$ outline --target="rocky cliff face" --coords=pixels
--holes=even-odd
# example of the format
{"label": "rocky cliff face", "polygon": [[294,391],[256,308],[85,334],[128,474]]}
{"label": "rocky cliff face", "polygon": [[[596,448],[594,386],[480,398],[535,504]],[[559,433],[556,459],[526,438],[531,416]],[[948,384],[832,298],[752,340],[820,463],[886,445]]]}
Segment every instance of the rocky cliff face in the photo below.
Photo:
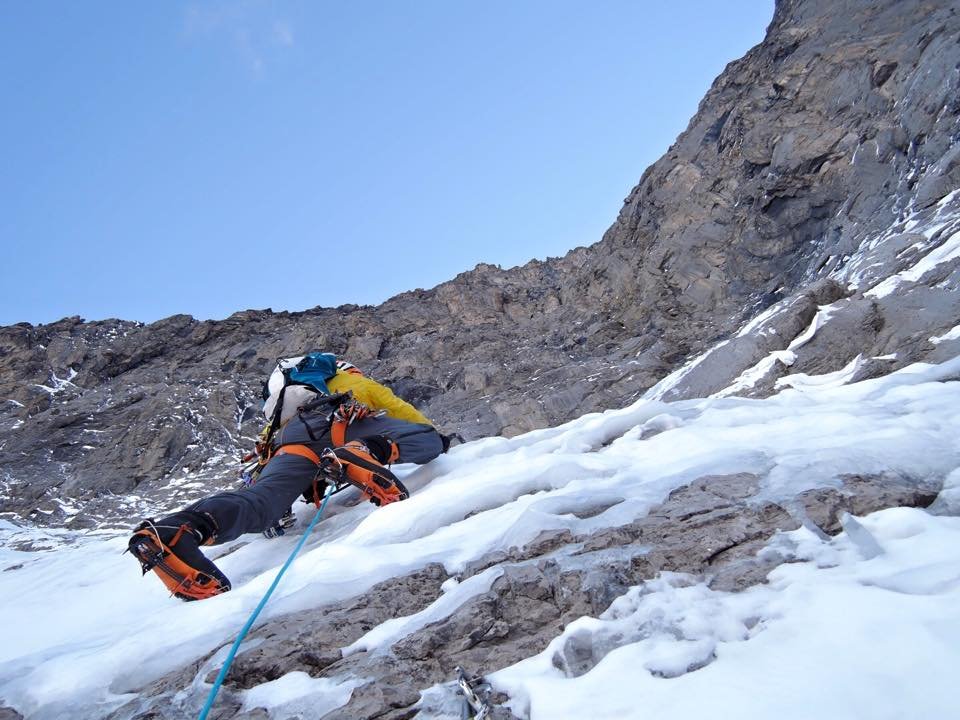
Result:
{"label": "rocky cliff face", "polygon": [[[953,3],[916,0],[865,2],[780,0],[765,40],[718,76],[688,128],[630,192],[616,221],[599,243],[559,258],[507,270],[483,265],[435,288],[404,293],[377,307],[319,308],[302,313],[240,312],[221,322],[177,316],[149,325],[113,320],[87,323],[76,317],[37,327],[24,324],[0,328],[0,488],[4,511],[39,522],[85,524],[112,518],[122,523],[165,498],[177,506],[229,478],[235,457],[258,429],[259,387],[277,358],[317,347],[346,357],[424,409],[443,429],[466,435],[513,434],[633,400],[646,392],[671,399],[720,392],[769,394],[782,374],[836,371],[852,363],[855,377],[884,373],[915,361],[943,359],[960,351],[951,331],[960,315],[957,234],[960,200],[960,15]],[[801,335],[815,320],[818,330],[811,341]]]}
{"label": "rocky cliff face", "polygon": [[[718,77],[686,131],[629,194],[615,223],[598,243],[560,258],[506,270],[483,265],[435,288],[404,293],[375,308],[351,306],[294,313],[246,310],[216,323],[178,316],[148,325],[114,320],[0,327],[0,511],[22,524],[122,527],[230,484],[236,458],[259,428],[259,388],[277,358],[318,347],[348,358],[425,410],[444,429],[466,435],[514,434],[634,400],[770,394],[785,386],[850,381],[886,374],[916,361],[941,362],[960,354],[960,14],[950,2],[779,0],[765,40]],[[770,411],[755,418],[756,402],[733,408],[755,426],[736,452],[701,472],[695,456],[685,473],[611,454],[660,475],[666,491],[633,514],[629,492],[550,493],[552,477],[617,477],[622,465],[597,472],[602,454],[629,440],[647,449],[686,421],[671,414],[709,415],[731,401],[638,406],[651,417],[586,437],[583,463],[556,455],[568,440],[522,457],[544,461],[506,502],[534,496],[553,528],[506,549],[477,554],[453,577],[441,561],[417,563],[378,584],[366,577],[341,597],[295,598],[254,630],[218,702],[217,717],[265,718],[269,711],[247,707],[244,691],[298,670],[323,678],[360,678],[346,705],[324,717],[456,717],[450,680],[454,665],[495,670],[540,652],[574,619],[603,612],[615,598],[666,571],[688,573],[718,590],[737,591],[762,582],[779,556],[767,554],[771,535],[802,526],[826,540],[854,515],[901,505],[928,507],[948,477],[952,499],[935,510],[955,514],[958,488],[952,414],[929,414],[906,390],[883,408],[893,419],[862,432],[872,394],[865,390],[843,411],[842,438],[827,437],[792,450],[780,471],[798,483],[788,492],[768,476],[782,458],[758,441],[771,432]],[[204,624],[203,637],[184,651],[182,668],[141,681],[119,673],[98,718],[174,718],[193,713],[219,663],[215,646],[228,642]],[[408,617],[438,601],[445,583],[475,581],[489,571],[490,586],[389,645],[388,652],[346,651],[387,618]],[[568,678],[588,673],[623,637],[602,645],[571,634],[551,661]],[[245,554],[230,601],[276,563],[258,545],[242,541],[214,549],[227,564]],[[478,442],[421,469],[411,504],[425,498],[441,474],[484,465]],[[365,516],[346,502],[317,531],[333,543],[379,513]],[[931,442],[908,463],[874,461],[867,439],[893,444],[898,457],[916,434]],[[431,506],[455,525],[502,505]],[[8,662],[8,688],[48,658]],[[42,551],[82,535],[50,532],[42,547],[23,540],[20,548]],[[805,395],[778,421],[791,438]],[[51,701],[41,717],[74,716],[74,708]],[[707,423],[681,443],[681,455],[705,438]],[[956,361],[937,368],[936,381],[956,379]],[[490,458],[475,487],[502,467]],[[89,656],[96,644],[54,648]],[[3,569],[14,574],[32,572],[26,561]],[[30,713],[28,701],[0,717]],[[502,706],[493,717],[514,717]]]}

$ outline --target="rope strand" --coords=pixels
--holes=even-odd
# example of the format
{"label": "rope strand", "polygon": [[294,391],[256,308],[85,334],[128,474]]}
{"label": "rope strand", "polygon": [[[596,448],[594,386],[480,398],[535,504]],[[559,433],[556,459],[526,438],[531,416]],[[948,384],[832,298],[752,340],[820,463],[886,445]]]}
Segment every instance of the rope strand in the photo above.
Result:
{"label": "rope strand", "polygon": [[310,533],[322,514],[333,490],[333,485],[328,485],[321,505],[298,543],[276,576],[271,585],[249,618],[236,639],[212,687],[205,704],[197,720],[206,720],[221,686],[242,642],[278,584],[280,580],[301,549]]}

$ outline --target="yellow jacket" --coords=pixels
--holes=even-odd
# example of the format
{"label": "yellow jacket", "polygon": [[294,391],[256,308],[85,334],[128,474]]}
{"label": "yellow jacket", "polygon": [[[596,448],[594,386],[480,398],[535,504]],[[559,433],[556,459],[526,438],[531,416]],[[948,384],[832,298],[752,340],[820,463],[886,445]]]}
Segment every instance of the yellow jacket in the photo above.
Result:
{"label": "yellow jacket", "polygon": [[390,389],[364,376],[338,370],[333,378],[326,381],[327,386],[332,394],[341,393],[351,391],[355,399],[374,410],[384,410],[388,416],[412,422],[432,425],[434,424],[413,406],[395,395]]}

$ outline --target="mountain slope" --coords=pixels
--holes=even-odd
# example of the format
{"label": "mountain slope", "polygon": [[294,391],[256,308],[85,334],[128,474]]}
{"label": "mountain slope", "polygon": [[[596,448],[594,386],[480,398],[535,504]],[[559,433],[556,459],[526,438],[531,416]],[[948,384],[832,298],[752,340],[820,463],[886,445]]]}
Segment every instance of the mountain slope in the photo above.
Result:
{"label": "mountain slope", "polygon": [[[316,346],[342,354],[422,406],[444,427],[477,439],[421,468],[398,468],[413,497],[380,510],[338,494],[238,656],[213,717],[282,720],[298,717],[446,720],[460,715],[452,683],[457,665],[490,675],[497,718],[740,717],[945,717],[954,713],[951,670],[958,662],[960,427],[960,13],[948,2],[780,0],[764,42],[724,70],[669,153],[647,170],[602,241],[559,258],[507,270],[483,265],[433,289],[405,293],[375,308],[348,306],[297,313],[243,312],[216,323],[179,316],[146,326],[117,320],[0,328],[0,482],[0,588],[6,601],[0,654],[0,717],[168,720],[196,715],[233,638],[302,532],[269,541],[256,534],[210,550],[235,589],[209,601],[183,605],[121,555],[130,524],[231,484],[236,455],[258,429],[259,386],[276,358]],[[300,506],[299,529],[314,514]]]}
{"label": "mountain slope", "polygon": [[[718,77],[686,131],[629,194],[618,219],[599,243],[559,258],[507,270],[483,265],[435,288],[402,294],[375,308],[350,306],[293,313],[246,311],[217,322],[177,316],[146,326],[113,320],[84,324],[79,317],[40,327],[20,325],[0,329],[0,492],[4,510],[36,522],[88,524],[126,516],[134,507],[117,508],[112,495],[156,497],[185,470],[204,469],[200,481],[208,487],[229,478],[229,461],[255,434],[258,387],[277,358],[317,347],[344,355],[424,408],[443,427],[473,437],[521,432],[632,401],[680,367],[688,370],[669,384],[670,398],[719,392],[768,394],[789,360],[800,373],[836,372],[861,355],[857,378],[885,373],[919,360],[943,360],[960,349],[954,330],[958,318],[956,257],[960,144],[960,20],[952,3],[912,0],[863,3],[790,0],[779,2],[765,40]],[[819,316],[817,339],[774,359]],[[770,308],[765,324],[747,324],[757,313]],[[897,275],[896,287],[871,288]]]}
{"label": "mountain slope", "polygon": [[[960,566],[956,556],[957,518],[906,512],[852,519],[886,507],[931,505],[955,516],[960,498],[960,358],[938,366],[913,366],[888,376],[852,384],[834,378],[762,400],[733,398],[638,403],[511,439],[491,438],[463,445],[424,468],[400,468],[414,495],[407,501],[379,509],[339,494],[275,594],[234,664],[214,718],[459,718],[452,686],[455,666],[494,675],[500,717],[542,718],[581,717],[589,702],[595,718],[647,717],[651,708],[632,692],[688,712],[709,697],[717,716],[808,717],[810,707],[834,707],[833,717],[863,717],[885,686],[908,689],[881,698],[890,717],[948,716],[953,710],[949,672],[958,658]],[[0,698],[28,718],[169,719],[195,716],[234,637],[300,536],[299,531],[271,541],[255,534],[211,550],[235,589],[207,601],[185,604],[172,598],[155,578],[140,578],[133,559],[120,557],[126,534],[17,528],[5,522],[0,529],[5,642],[0,650]],[[818,699],[797,704],[815,679]],[[299,506],[300,529],[315,510]],[[785,672],[770,674],[771,651]]]}

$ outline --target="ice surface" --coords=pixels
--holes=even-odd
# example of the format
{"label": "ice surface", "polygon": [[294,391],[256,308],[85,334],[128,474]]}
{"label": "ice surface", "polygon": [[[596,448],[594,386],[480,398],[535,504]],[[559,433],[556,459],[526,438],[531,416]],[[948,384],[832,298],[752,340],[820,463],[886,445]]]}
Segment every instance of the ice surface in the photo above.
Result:
{"label": "ice surface", "polygon": [[346,704],[349,700],[353,689],[362,683],[358,680],[338,682],[325,678],[313,678],[304,672],[295,671],[245,691],[242,709],[247,711],[262,707],[270,712],[270,717],[276,720],[298,720],[304,717],[321,717]]}
{"label": "ice surface", "polygon": [[[352,598],[380,581],[440,562],[451,576],[485,555],[529,542],[545,530],[564,529],[579,534],[628,523],[648,512],[673,490],[706,475],[748,472],[760,477],[760,500],[788,499],[807,488],[836,485],[844,473],[890,472],[917,480],[954,478],[944,497],[955,497],[960,459],[960,362],[959,358],[939,365],[914,365],[882,378],[848,384],[848,377],[793,377],[793,387],[767,399],[715,398],[668,403],[648,400],[514,438],[491,438],[461,445],[427,466],[397,468],[414,494],[409,500],[379,509],[338,494],[259,620]],[[505,672],[502,682],[530,701],[535,717],[629,717],[657,712],[676,717],[947,717],[943,699],[960,647],[955,566],[960,532],[954,519],[909,513],[866,517],[860,521],[885,552],[867,562],[847,536],[827,544],[807,529],[780,539],[779,552],[806,561],[778,569],[768,587],[731,597],[710,591],[692,578],[665,578],[631,594],[601,619],[586,618],[569,626],[588,633],[590,658],[575,678],[554,669],[551,656]],[[0,699],[31,718],[103,717],[129,693],[208,654],[220,659],[298,540],[297,532],[269,541],[256,534],[209,551],[234,584],[232,592],[197,604],[176,602],[152,577],[142,579],[121,535],[28,529],[0,521],[0,591],[4,600],[0,654]],[[493,569],[459,583],[447,581],[439,598],[422,612],[374,627],[360,642],[375,652],[450,612],[495,580]],[[295,675],[263,689],[274,719],[288,712],[283,704],[321,687]],[[178,707],[195,708],[210,687],[198,679],[177,697]],[[565,657],[575,661],[588,646],[574,641]],[[362,678],[330,677],[326,680],[341,689]],[[313,507],[300,506],[300,528],[312,517]]]}
{"label": "ice surface", "polygon": [[938,265],[949,261],[960,256],[960,232],[954,232],[940,245],[922,257],[911,267],[879,283],[865,293],[867,297],[881,298],[892,293],[903,283],[917,282],[928,272]]}
{"label": "ice surface", "polygon": [[960,469],[957,469],[948,475],[943,484],[943,488],[934,503],[929,510],[938,514],[955,515],[960,515]]}
{"label": "ice surface", "polygon": [[858,548],[862,557],[869,560],[882,554],[883,550],[877,541],[870,532],[859,523],[853,516],[846,512],[841,515],[840,521],[843,528],[849,538]]}
{"label": "ice surface", "polygon": [[960,339],[960,325],[956,325],[948,332],[942,335],[929,338],[930,342],[936,345],[946,341]]}
{"label": "ice surface", "polygon": [[773,351],[752,367],[746,370],[729,386],[715,393],[712,397],[725,397],[753,387],[773,370],[777,362],[788,367],[795,363],[796,357],[795,353],[789,350]]}

